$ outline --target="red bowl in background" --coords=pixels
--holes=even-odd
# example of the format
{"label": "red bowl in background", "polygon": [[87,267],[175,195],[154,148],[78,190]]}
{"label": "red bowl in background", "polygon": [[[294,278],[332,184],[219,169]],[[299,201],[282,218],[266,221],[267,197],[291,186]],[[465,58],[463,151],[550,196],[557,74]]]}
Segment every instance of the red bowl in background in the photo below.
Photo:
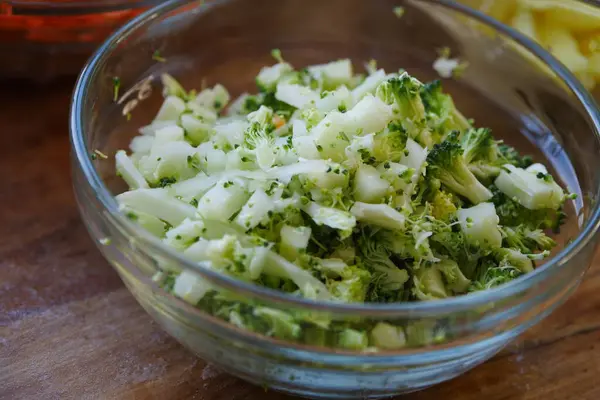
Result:
{"label": "red bowl in background", "polygon": [[118,27],[150,6],[160,3],[161,0],[34,0],[0,0],[0,79],[22,78],[40,82],[48,81],[57,77],[77,74],[93,51],[109,35]]}

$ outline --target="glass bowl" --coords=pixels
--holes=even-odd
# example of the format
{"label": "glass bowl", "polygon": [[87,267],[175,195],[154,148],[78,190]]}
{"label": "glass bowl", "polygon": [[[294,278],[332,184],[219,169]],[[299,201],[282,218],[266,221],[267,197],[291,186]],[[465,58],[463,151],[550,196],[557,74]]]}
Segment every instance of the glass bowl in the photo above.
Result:
{"label": "glass bowl", "polygon": [[[169,334],[202,358],[243,379],[278,390],[311,397],[374,398],[417,390],[453,378],[492,356],[515,337],[550,313],[575,290],[589,265],[596,245],[600,212],[597,201],[600,187],[600,144],[598,110],[592,98],[560,63],[532,41],[478,12],[450,1],[418,0],[332,0],[328,1],[284,0],[239,0],[206,2],[175,0],[161,5],[130,22],[107,41],[85,66],[74,93],[70,121],[75,192],[84,222],[107,260],[114,266],[136,299]],[[579,197],[568,211],[567,223],[557,238],[560,247],[546,264],[502,287],[440,301],[393,304],[338,304],[305,300],[238,281],[191,262],[139,228],[118,211],[114,195],[126,189],[115,174],[112,158],[117,149],[126,148],[137,129],[151,121],[162,101],[159,75],[167,71],[190,89],[222,82],[235,95],[254,88],[254,77],[261,66],[272,63],[270,50],[279,47],[287,60],[297,67],[349,56],[357,65],[374,57],[388,71],[403,67],[424,81],[436,78],[431,66],[443,46],[470,64],[460,79],[443,81],[462,111],[481,125],[490,126],[499,137],[552,166],[556,177]],[[264,306],[298,318],[301,333],[295,340],[272,336],[268,330],[250,331],[237,326],[233,317],[200,303],[197,308],[165,292],[151,278],[166,265],[196,272],[211,286],[211,292],[235,293],[239,300],[233,307],[249,314]],[[369,330],[381,320],[394,325],[406,343],[390,349],[372,348],[366,351],[336,348],[326,339],[345,328]],[[399,20],[392,11],[394,6],[404,6],[405,14]],[[120,78],[121,90],[114,100],[114,77]],[[109,160],[91,156],[96,149],[109,156]],[[320,338],[323,346],[305,344]],[[151,57],[159,50],[161,60]]]}
{"label": "glass bowl", "polygon": [[0,2],[0,78],[21,78],[33,81],[44,82],[60,76],[76,75],[96,48],[117,28],[149,6],[159,4],[160,0],[30,0],[8,0]]}

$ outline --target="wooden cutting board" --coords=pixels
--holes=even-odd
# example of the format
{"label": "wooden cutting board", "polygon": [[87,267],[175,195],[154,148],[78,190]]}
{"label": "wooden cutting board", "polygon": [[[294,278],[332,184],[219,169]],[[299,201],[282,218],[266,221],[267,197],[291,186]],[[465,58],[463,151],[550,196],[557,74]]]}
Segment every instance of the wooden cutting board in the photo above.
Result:
{"label": "wooden cutting board", "polygon": [[[30,88],[20,85],[0,86],[0,277],[0,399],[12,400],[91,399],[189,399],[234,400],[249,399],[272,400],[290,398],[242,382],[197,359],[161,331],[131,297],[116,274],[95,249],[79,218],[71,190],[67,122],[71,80],[43,88]],[[455,380],[403,398],[421,400],[457,399],[462,400],[538,399],[542,400],[600,400],[600,257],[581,286],[565,305],[492,360]]]}

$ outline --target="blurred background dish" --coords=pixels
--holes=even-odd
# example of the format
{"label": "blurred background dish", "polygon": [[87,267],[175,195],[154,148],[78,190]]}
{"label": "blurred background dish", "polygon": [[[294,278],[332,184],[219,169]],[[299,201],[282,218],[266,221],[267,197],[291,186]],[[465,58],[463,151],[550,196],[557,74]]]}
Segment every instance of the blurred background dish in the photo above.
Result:
{"label": "blurred background dish", "polygon": [[159,4],[161,0],[40,0],[0,1],[0,79],[19,78],[41,82],[45,82],[60,76],[72,76],[77,74],[93,51],[114,30],[149,6]]}
{"label": "blurred background dish", "polygon": [[542,45],[567,67],[569,68],[588,90],[593,90],[600,81],[600,3],[596,0],[461,0],[460,2],[478,10],[512,27]]}

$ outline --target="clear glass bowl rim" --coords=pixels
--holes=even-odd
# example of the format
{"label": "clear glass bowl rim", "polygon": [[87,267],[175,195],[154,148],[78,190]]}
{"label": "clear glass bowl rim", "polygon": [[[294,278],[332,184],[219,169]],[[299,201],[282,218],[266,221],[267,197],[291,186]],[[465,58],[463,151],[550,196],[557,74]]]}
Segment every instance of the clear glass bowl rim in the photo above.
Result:
{"label": "clear glass bowl rim", "polygon": [[[592,241],[600,225],[600,202],[596,202],[591,211],[589,220],[574,240],[541,267],[507,284],[496,288],[441,300],[422,302],[379,304],[373,303],[346,304],[305,299],[286,294],[278,291],[238,280],[188,260],[130,221],[119,211],[117,202],[95,170],[87,149],[84,133],[83,108],[88,89],[99,72],[99,67],[110,55],[111,49],[139,28],[164,15],[181,7],[197,2],[197,0],[170,0],[144,12],[120,28],[101,45],[85,65],[78,79],[73,93],[70,111],[70,141],[77,164],[100,203],[109,222],[118,226],[120,230],[134,237],[139,237],[158,254],[196,272],[216,286],[268,302],[273,302],[295,308],[349,315],[366,315],[374,317],[392,314],[398,317],[427,317],[464,311],[514,296],[541,282],[568,265],[569,261]],[[409,0],[424,3],[434,4],[459,13],[471,19],[477,20],[521,45],[554,72],[568,88],[584,108],[593,125],[593,133],[600,141],[600,113],[595,101],[568,69],[537,43],[510,27],[501,23],[477,10],[450,0]],[[204,12],[215,4],[223,3],[231,0],[216,0],[202,6],[198,12]],[[590,1],[583,1],[590,4],[599,3]],[[148,278],[147,285],[153,282]]]}

